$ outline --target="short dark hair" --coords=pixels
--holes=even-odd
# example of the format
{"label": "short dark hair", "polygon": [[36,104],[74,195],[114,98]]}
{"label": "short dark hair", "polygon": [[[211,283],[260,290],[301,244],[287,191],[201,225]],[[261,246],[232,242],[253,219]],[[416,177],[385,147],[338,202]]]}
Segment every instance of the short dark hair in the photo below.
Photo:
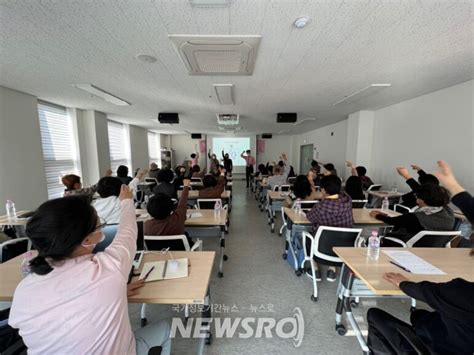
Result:
{"label": "short dark hair", "polygon": [[147,206],[147,212],[154,218],[158,220],[162,220],[170,215],[174,208],[174,204],[171,198],[167,194],[159,193],[152,196],[149,200]]}
{"label": "short dark hair", "polygon": [[323,177],[322,176],[320,187],[325,190],[326,193],[330,195],[339,194],[341,190],[341,182],[340,178],[335,175],[328,175]]}
{"label": "short dark hair", "polygon": [[65,185],[68,191],[69,190],[73,190],[76,183],[81,183],[81,178],[78,176],[74,174],[70,174],[63,176],[62,179],[61,178],[63,185]]}
{"label": "short dark hair", "polygon": [[435,207],[443,207],[447,205],[450,201],[450,196],[448,192],[445,188],[435,184],[421,184],[416,190],[415,188],[415,193],[417,198],[423,200],[428,206]]}
{"label": "short dark hair", "polygon": [[326,170],[331,171],[331,172],[335,170],[335,168],[334,164],[330,163],[326,163],[328,164],[324,164],[323,166]]}
{"label": "short dark hair", "polygon": [[298,175],[295,180],[293,188],[294,192],[294,194],[297,198],[304,199],[309,196],[310,196],[312,192],[312,188],[310,183],[306,175]]}
{"label": "short dark hair", "polygon": [[251,152],[251,150],[249,149],[245,151],[247,152],[245,153],[250,154]]}
{"label": "short dark hair", "polygon": [[217,179],[212,175],[208,174],[204,176],[203,180],[203,184],[204,188],[213,187],[217,185]]}
{"label": "short dark hair", "polygon": [[117,169],[116,173],[118,177],[127,177],[128,175],[129,170],[127,166],[121,165],[117,168]]}
{"label": "short dark hair", "polygon": [[365,167],[361,166],[358,166],[354,169],[356,169],[358,176],[365,176],[367,172],[367,169]]}
{"label": "short dark hair", "polygon": [[420,184],[430,184],[439,185],[439,180],[434,175],[430,174],[423,174],[419,176],[418,180]]}
{"label": "short dark hair", "polygon": [[284,165],[284,163],[281,159],[278,163],[279,166],[283,167]]}
{"label": "short dark hair", "polygon": [[26,233],[30,239],[34,248],[38,251],[38,256],[34,258],[30,261],[30,266],[33,273],[40,275],[45,275],[53,270],[53,266],[45,258],[50,258],[54,261],[61,261],[69,258],[74,251],[83,241],[88,235],[95,231],[98,221],[97,213],[86,198],[82,196],[72,196],[68,197],[50,200],[40,205],[28,222],[26,226]]}
{"label": "short dark hair", "polygon": [[315,160],[313,159],[311,163],[312,168],[313,167],[318,166],[319,168],[319,163]]}
{"label": "short dark hair", "polygon": [[200,172],[200,167],[199,165],[195,165],[192,167],[192,171],[193,173],[196,172]]}
{"label": "short dark hair", "polygon": [[196,154],[194,153],[193,153],[189,156],[193,159],[196,158]]}
{"label": "short dark hair", "polygon": [[345,184],[344,190],[351,198],[356,200],[365,199],[364,193],[363,192],[362,181],[360,177],[361,176],[350,176],[347,180]]}
{"label": "short dark hair", "polygon": [[174,176],[173,172],[169,169],[161,169],[158,173],[157,178],[159,183],[160,182],[166,182],[170,183],[173,181],[174,177]]}
{"label": "short dark hair", "polygon": [[112,196],[117,196],[117,198],[120,194],[122,182],[119,178],[110,176],[105,176],[107,177],[102,177],[99,181],[97,187],[97,192],[102,198],[106,198]]}

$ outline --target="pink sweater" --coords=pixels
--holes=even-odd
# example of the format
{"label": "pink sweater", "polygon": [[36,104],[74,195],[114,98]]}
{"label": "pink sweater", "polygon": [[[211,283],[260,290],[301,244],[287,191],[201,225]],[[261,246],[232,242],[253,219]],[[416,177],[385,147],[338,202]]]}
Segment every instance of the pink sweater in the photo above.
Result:
{"label": "pink sweater", "polygon": [[126,286],[136,248],[137,229],[134,204],[132,200],[128,199],[121,202],[121,217],[117,234],[111,245],[103,252],[83,256],[57,263],[49,274],[43,276],[34,274],[27,276],[16,288],[12,305],[9,322],[12,327],[18,328],[30,354],[136,354],[135,340],[129,320]]}

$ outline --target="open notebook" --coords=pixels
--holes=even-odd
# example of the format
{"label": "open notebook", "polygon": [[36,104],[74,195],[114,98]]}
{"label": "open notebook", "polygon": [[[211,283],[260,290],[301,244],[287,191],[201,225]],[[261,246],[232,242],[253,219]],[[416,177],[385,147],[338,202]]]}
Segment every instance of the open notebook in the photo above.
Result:
{"label": "open notebook", "polygon": [[144,278],[147,273],[148,273],[152,267],[153,269],[144,282],[147,282],[170,279],[183,278],[188,276],[188,258],[180,258],[182,259],[177,259],[161,261],[149,262],[145,263],[139,278],[140,280]]}

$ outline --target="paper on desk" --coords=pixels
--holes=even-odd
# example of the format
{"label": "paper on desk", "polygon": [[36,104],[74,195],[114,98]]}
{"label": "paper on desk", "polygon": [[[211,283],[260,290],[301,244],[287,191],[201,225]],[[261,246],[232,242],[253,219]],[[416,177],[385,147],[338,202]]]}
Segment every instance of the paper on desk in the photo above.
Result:
{"label": "paper on desk", "polygon": [[374,209],[375,211],[385,214],[390,217],[396,217],[400,215],[400,214],[394,211],[390,210]]}
{"label": "paper on desk", "polygon": [[441,275],[445,274],[443,271],[421,258],[409,251],[389,250],[383,250],[383,252],[397,263],[409,270],[414,274],[420,274]]}
{"label": "paper on desk", "polygon": [[187,217],[188,219],[195,218],[203,217],[202,213],[198,212],[193,212],[187,215]]}

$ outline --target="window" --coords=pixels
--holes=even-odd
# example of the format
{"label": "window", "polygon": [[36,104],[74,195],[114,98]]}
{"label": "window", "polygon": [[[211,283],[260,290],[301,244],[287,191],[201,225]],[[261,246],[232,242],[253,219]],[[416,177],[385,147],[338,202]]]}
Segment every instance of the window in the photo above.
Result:
{"label": "window", "polygon": [[108,129],[109,143],[111,166],[112,171],[115,175],[118,166],[123,165],[129,167],[129,176],[133,174],[131,165],[130,152],[130,146],[129,142],[128,133],[125,125],[116,122],[108,121]]}
{"label": "window", "polygon": [[66,108],[43,102],[38,102],[38,111],[40,126],[43,151],[44,163],[48,193],[49,199],[62,197],[65,188],[61,181],[61,177],[68,174],[74,174],[79,175],[79,167],[75,136],[73,132],[73,125],[71,117],[67,115]]}
{"label": "window", "polygon": [[159,134],[152,132],[148,132],[148,143],[149,159],[149,163],[155,163],[157,164],[160,169],[161,167],[161,149],[160,134]]}

